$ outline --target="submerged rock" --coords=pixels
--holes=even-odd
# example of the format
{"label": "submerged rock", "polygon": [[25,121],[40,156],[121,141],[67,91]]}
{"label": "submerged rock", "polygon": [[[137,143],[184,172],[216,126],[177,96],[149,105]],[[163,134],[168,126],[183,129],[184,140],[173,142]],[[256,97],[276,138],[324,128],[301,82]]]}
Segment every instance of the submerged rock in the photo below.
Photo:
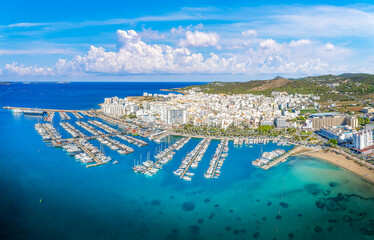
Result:
{"label": "submerged rock", "polygon": [[314,229],[314,231],[318,233],[322,231],[322,228],[320,226],[316,226]]}
{"label": "submerged rock", "polygon": [[195,208],[195,204],[192,202],[187,202],[183,203],[182,207],[184,211],[191,211]]}
{"label": "submerged rock", "polygon": [[322,190],[319,186],[319,184],[308,184],[304,186],[304,189],[309,193],[315,196],[316,195],[317,195],[322,192]]}
{"label": "submerged rock", "polygon": [[331,187],[335,187],[339,184],[337,182],[333,182],[333,181],[329,183],[329,186]]}
{"label": "submerged rock", "polygon": [[256,232],[253,234],[253,238],[257,239],[260,235],[260,233],[259,232]]}
{"label": "submerged rock", "polygon": [[342,216],[344,217],[342,218],[344,222],[352,222],[352,217],[348,215],[344,215],[346,216]]}
{"label": "submerged rock", "polygon": [[319,208],[323,209],[326,205],[323,200],[319,199],[321,200],[316,201],[316,206]]}
{"label": "submerged rock", "polygon": [[284,202],[280,202],[280,206],[284,207],[282,208],[287,208],[289,205],[288,204]]}
{"label": "submerged rock", "polygon": [[290,240],[294,239],[294,234],[293,233],[289,233],[288,236]]}
{"label": "submerged rock", "polygon": [[283,219],[282,218],[281,215],[276,215],[276,219],[279,220]]}
{"label": "submerged rock", "polygon": [[194,234],[196,235],[199,234],[200,230],[200,227],[196,225],[192,225],[191,224],[190,229],[193,235]]}
{"label": "submerged rock", "polygon": [[272,202],[270,200],[267,204],[267,206],[271,206]]}

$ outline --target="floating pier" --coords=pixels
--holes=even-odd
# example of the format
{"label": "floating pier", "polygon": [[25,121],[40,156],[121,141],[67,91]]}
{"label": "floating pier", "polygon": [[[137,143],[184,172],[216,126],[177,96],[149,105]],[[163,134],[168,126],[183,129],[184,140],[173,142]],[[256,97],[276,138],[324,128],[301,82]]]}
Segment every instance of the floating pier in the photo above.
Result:
{"label": "floating pier", "polygon": [[69,115],[64,111],[59,111],[59,114],[61,118],[61,120],[70,120],[71,119]]}
{"label": "floating pier", "polygon": [[84,117],[77,112],[72,112],[73,115],[78,119],[83,119]]}
{"label": "floating pier", "polygon": [[[183,161],[186,161],[187,158],[187,164],[184,168],[184,169],[180,175],[181,176],[179,177],[184,179],[184,176],[188,170],[199,154],[200,152],[206,144],[210,142],[210,139],[206,138],[208,139],[203,139],[197,146],[197,147],[188,154],[185,160],[182,161],[182,166],[183,164],[184,166]],[[183,167],[180,167],[177,171],[180,169],[183,169]],[[190,180],[190,177],[189,179],[185,178],[188,180]],[[188,156],[188,155],[192,155],[193,156]],[[202,156],[201,157],[202,159]]]}

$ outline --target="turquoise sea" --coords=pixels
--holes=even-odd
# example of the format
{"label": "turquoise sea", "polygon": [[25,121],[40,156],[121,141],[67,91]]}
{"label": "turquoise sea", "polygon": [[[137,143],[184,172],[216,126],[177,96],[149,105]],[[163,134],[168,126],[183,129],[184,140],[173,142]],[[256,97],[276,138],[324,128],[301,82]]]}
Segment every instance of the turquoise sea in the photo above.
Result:
{"label": "turquoise sea", "polygon": [[[26,116],[0,109],[0,239],[374,239],[374,186],[347,171],[320,160],[302,156],[290,158],[287,162],[267,171],[253,167],[250,162],[259,156],[261,149],[268,151],[278,148],[290,149],[273,144],[235,147],[229,142],[229,154],[222,168],[222,175],[217,179],[205,179],[203,175],[219,142],[213,140],[189,183],[173,175],[184,156],[196,146],[200,139],[192,139],[155,176],[149,177],[132,172],[133,161],[145,160],[149,154],[152,160],[156,150],[167,143],[158,144],[145,139],[150,144],[142,148],[126,143],[135,149],[135,153],[124,156],[105,147],[105,153],[120,163],[88,168],[59,149],[48,147],[34,129],[34,124],[41,120],[37,117]],[[102,102],[104,97],[140,95],[144,92],[159,93],[159,89],[186,86],[190,83],[73,83],[69,84],[22,84],[0,85],[0,105],[70,109],[85,109],[98,108],[97,104]],[[172,143],[180,137],[170,137],[164,142]],[[64,129],[58,128],[64,137],[69,135]],[[57,129],[59,118],[56,113],[54,124]],[[72,114],[70,123],[75,124],[76,119]]]}

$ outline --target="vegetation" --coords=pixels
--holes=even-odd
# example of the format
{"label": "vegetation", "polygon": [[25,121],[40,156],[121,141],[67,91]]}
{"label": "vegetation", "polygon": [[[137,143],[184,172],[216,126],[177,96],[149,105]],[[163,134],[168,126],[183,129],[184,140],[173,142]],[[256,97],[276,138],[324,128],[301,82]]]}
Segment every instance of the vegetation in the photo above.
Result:
{"label": "vegetation", "polygon": [[[181,89],[182,90],[187,90],[192,89],[206,93],[217,94],[260,94],[270,96],[273,91],[286,92],[290,94],[313,94],[320,97],[320,101],[348,101],[354,98],[364,99],[373,96],[374,99],[374,75],[366,74],[352,74],[349,73],[336,76],[334,75],[326,75],[296,79],[285,79],[280,77],[270,80],[256,80],[245,82],[213,82],[208,84],[191,86]],[[325,84],[333,84],[335,83],[339,85],[330,88]],[[310,110],[312,114],[315,110]]]}
{"label": "vegetation", "polygon": [[329,139],[329,141],[328,141],[331,145],[336,146],[338,142],[336,139]]}
{"label": "vegetation", "polygon": [[370,123],[370,119],[368,117],[364,118],[362,117],[358,117],[358,121],[359,125],[365,125]]}
{"label": "vegetation", "polygon": [[317,113],[317,110],[313,108],[314,109],[304,109],[300,110],[300,114],[310,114]]}

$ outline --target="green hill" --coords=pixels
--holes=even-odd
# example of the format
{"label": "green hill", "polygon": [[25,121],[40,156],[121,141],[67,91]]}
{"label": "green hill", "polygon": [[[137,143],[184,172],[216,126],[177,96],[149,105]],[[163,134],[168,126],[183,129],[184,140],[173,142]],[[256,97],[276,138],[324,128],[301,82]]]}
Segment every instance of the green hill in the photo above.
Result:
{"label": "green hill", "polygon": [[181,91],[192,89],[196,91],[200,91],[205,93],[218,94],[261,94],[269,96],[274,91],[286,92],[290,94],[298,93],[301,94],[313,94],[321,97],[321,101],[332,100],[352,100],[351,96],[357,98],[374,98],[374,75],[366,74],[358,74],[346,73],[339,75],[330,75],[312,76],[296,79],[287,79],[279,77],[269,80],[256,80],[245,82],[214,82],[202,85],[195,85],[180,89]]}

